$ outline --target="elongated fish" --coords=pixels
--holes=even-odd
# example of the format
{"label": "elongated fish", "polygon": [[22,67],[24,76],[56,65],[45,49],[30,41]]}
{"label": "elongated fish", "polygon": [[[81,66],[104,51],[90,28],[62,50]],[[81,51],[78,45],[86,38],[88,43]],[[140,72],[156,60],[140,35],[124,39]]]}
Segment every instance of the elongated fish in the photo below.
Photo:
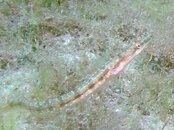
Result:
{"label": "elongated fish", "polygon": [[52,108],[62,108],[62,107],[76,103],[87,96],[92,93],[98,88],[108,79],[112,76],[116,75],[120,72],[132,61],[134,57],[140,53],[144,49],[147,44],[149,40],[149,38],[147,38],[147,39],[140,43],[134,43],[132,47],[122,54],[120,58],[115,57],[107,64],[100,69],[100,71],[95,74],[88,80],[84,82],[78,86],[73,90],[64,95],[53,98],[48,99],[44,100],[35,100],[29,99],[22,97],[11,99],[7,102],[0,106],[0,111],[4,111],[5,110],[10,109],[13,107],[23,107],[27,109],[34,110],[40,110]]}

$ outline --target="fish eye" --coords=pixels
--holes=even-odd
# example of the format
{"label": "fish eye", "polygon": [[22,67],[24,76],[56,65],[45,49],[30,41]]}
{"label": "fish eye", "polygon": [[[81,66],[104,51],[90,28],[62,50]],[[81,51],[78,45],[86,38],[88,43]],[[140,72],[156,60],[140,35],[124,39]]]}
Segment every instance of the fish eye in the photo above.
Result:
{"label": "fish eye", "polygon": [[140,43],[137,43],[136,46],[138,48],[142,47],[141,46]]}

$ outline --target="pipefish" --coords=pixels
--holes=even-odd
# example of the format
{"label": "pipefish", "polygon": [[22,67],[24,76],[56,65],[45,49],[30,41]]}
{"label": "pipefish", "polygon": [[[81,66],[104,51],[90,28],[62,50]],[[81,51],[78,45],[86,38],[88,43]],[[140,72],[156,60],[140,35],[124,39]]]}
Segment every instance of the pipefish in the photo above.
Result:
{"label": "pipefish", "polygon": [[147,44],[149,40],[150,39],[147,39],[140,43],[134,43],[132,47],[122,54],[120,58],[115,57],[98,72],[95,74],[88,80],[78,86],[73,90],[64,95],[44,100],[36,100],[28,99],[24,97],[16,97],[12,99],[9,99],[8,102],[7,102],[0,106],[0,111],[4,111],[12,108],[13,107],[24,107],[25,109],[34,110],[38,111],[41,110],[52,108],[61,108],[70,104],[72,104],[76,103],[87,96],[92,93],[103,84],[106,80],[110,78],[111,76],[116,75],[124,69],[133,59],[136,56],[144,49]]}

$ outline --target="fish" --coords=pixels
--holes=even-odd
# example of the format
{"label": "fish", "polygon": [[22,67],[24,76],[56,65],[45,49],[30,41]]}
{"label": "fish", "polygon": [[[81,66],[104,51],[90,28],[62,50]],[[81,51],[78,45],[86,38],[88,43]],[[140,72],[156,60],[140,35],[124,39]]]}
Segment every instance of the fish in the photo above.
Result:
{"label": "fish", "polygon": [[148,38],[141,42],[137,42],[133,44],[130,48],[121,55],[120,58],[116,57],[112,58],[113,59],[106,64],[89,79],[85,81],[71,91],[63,95],[47,99],[44,100],[28,99],[24,97],[13,98],[9,100],[8,101],[8,102],[0,106],[0,111],[6,110],[15,107],[23,107],[30,110],[35,110],[40,111],[40,110],[56,108],[61,108],[72,105],[79,102],[80,101],[86,97],[87,97],[95,91],[102,86],[102,84],[110,78],[110,77],[118,75],[120,72],[124,70],[124,69],[135,57],[136,56],[142,52],[149,42],[148,42],[150,38],[149,36]]}

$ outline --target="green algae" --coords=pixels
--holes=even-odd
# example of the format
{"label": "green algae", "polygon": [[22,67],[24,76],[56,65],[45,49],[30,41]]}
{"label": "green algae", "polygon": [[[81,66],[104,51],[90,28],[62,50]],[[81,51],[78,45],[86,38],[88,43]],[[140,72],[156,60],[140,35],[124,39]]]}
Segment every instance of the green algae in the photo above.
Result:
{"label": "green algae", "polygon": [[39,66],[39,82],[37,86],[35,88],[34,86],[33,93],[33,97],[37,99],[45,99],[45,98],[47,95],[49,91],[52,88],[56,87],[57,79],[57,74],[55,69],[53,68],[48,64],[42,64],[42,62]]}
{"label": "green algae", "polygon": [[19,126],[18,125],[18,121],[21,117],[22,112],[20,112],[17,110],[11,110],[13,111],[9,111],[3,114],[1,114],[0,125],[0,129],[3,130],[17,130]]}

